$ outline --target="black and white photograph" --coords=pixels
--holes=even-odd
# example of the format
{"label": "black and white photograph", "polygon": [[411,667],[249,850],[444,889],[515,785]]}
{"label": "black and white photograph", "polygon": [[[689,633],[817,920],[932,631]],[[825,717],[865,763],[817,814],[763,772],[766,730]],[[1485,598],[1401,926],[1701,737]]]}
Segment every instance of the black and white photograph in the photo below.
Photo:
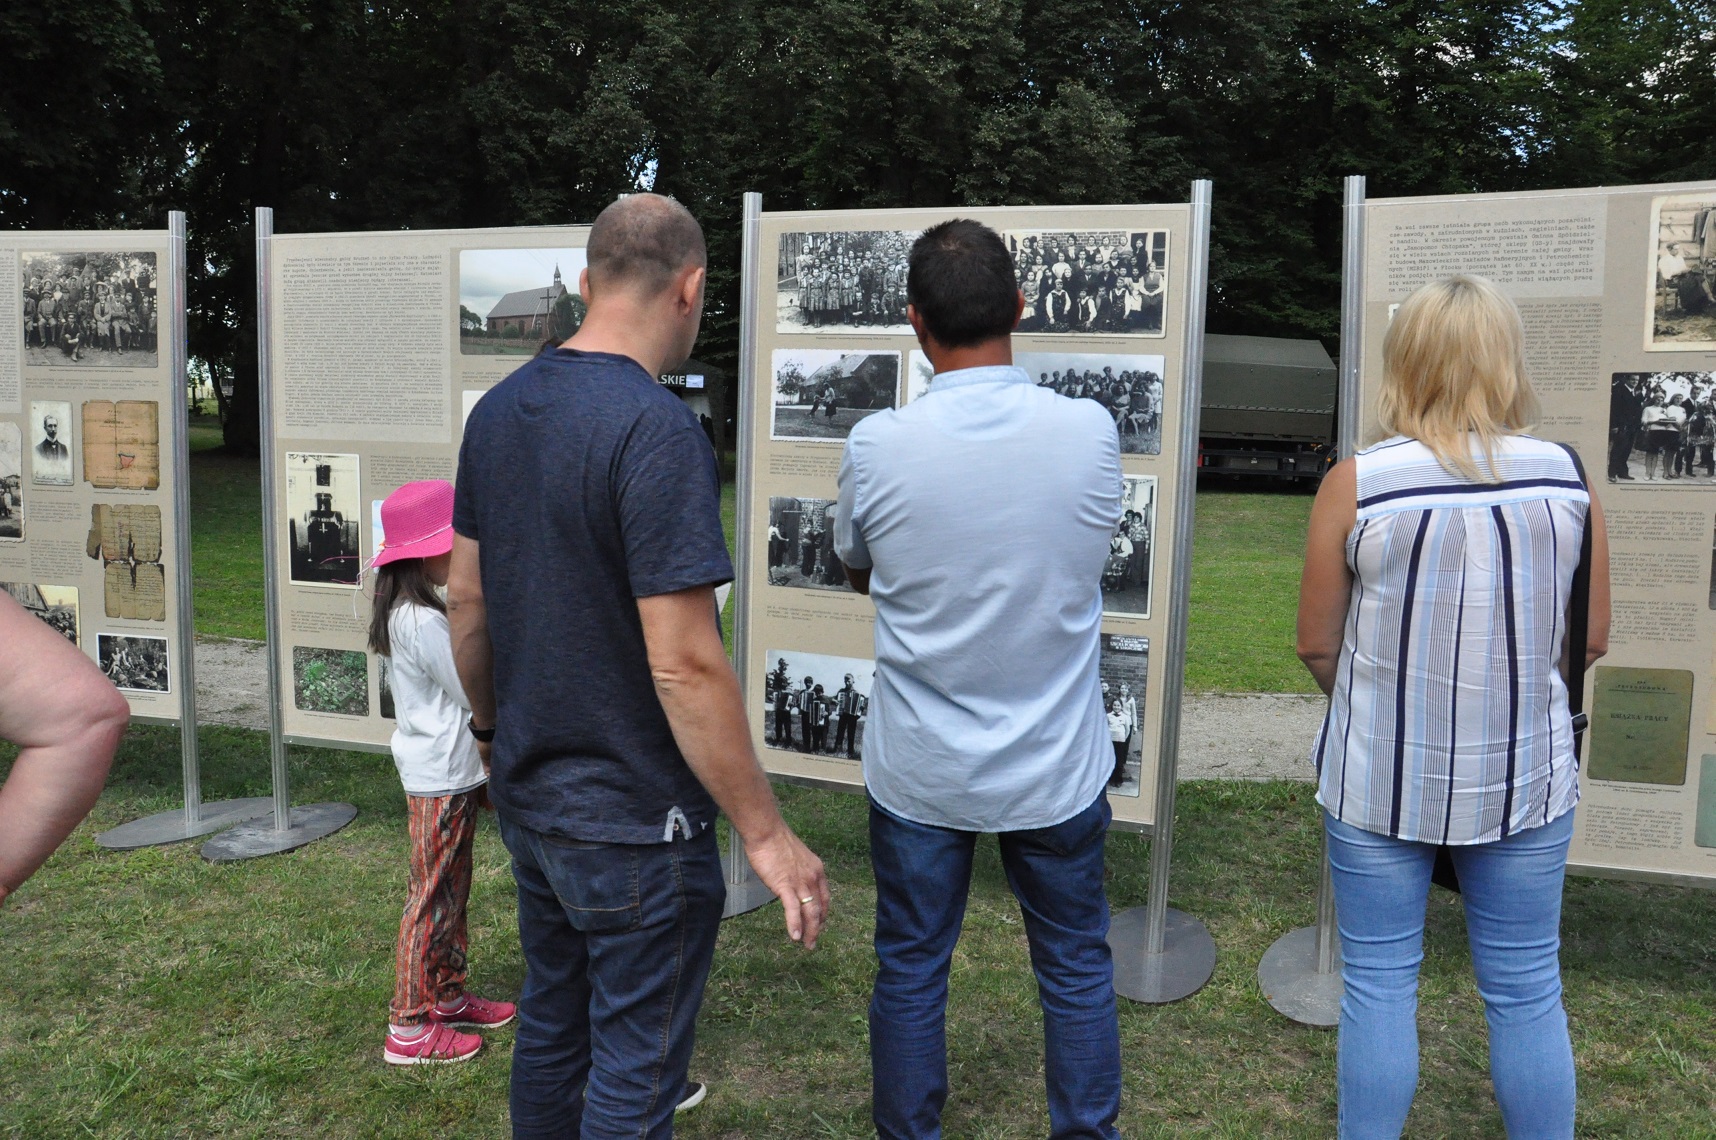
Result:
{"label": "black and white photograph", "polygon": [[356,455],[288,452],[285,457],[286,504],[289,521],[290,580],[297,584],[348,587],[358,585],[360,575],[359,537],[361,516],[359,485],[359,459]]}
{"label": "black and white photograph", "polygon": [[390,679],[390,658],[376,655],[378,671],[379,715],[386,719],[396,719],[396,707]]}
{"label": "black and white photograph", "polygon": [[0,583],[0,590],[8,594],[26,610],[48,625],[74,645],[80,645],[79,605],[79,590],[74,587],[25,583]]}
{"label": "black and white photograph", "polygon": [[155,252],[102,251],[98,252],[26,252],[21,255],[22,304],[25,364],[30,366],[97,368],[156,368],[158,361],[157,265]]}
{"label": "black and white photograph", "polygon": [[776,349],[772,355],[773,381],[771,438],[778,441],[843,441],[858,421],[875,412],[898,406],[901,354],[896,351],[873,352],[813,349]]}
{"label": "black and white photograph", "polygon": [[912,335],[905,315],[907,262],[917,231],[789,232],[781,236],[778,253],[777,297],[777,333],[816,333]]}
{"label": "black and white photograph", "polygon": [[578,286],[579,277],[587,263],[583,247],[463,250],[459,252],[459,342],[461,355],[534,356],[545,343],[557,344],[573,335],[581,324],[586,308]]}
{"label": "black and white photograph", "polygon": [[777,496],[769,499],[768,535],[768,582],[773,586],[855,593],[834,548],[834,517],[836,500]]}
{"label": "black and white photograph", "polygon": [[934,369],[929,360],[928,356],[919,349],[914,349],[909,352],[906,374],[905,391],[903,405],[907,405],[927,394],[934,375]]}
{"label": "black and white photograph", "polygon": [[1026,371],[1037,384],[1072,398],[1092,399],[1102,405],[1114,419],[1123,454],[1160,455],[1164,397],[1165,357],[1158,355],[1129,355],[1086,353],[1015,353],[1015,363]]}
{"label": "black and white photograph", "polygon": [[1688,372],[1612,373],[1607,477],[1609,483],[1670,487],[1716,486],[1716,373]]}
{"label": "black and white photograph", "polygon": [[764,717],[765,742],[769,748],[831,759],[860,760],[875,668],[874,660],[793,651],[769,650],[766,656],[767,672],[764,689]]}
{"label": "black and white photograph", "polygon": [[362,651],[300,646],[293,646],[293,671],[294,705],[301,711],[339,714],[360,717],[369,715],[368,655]]}
{"label": "black and white photograph", "polygon": [[[1709,606],[1710,610],[1716,610],[1716,530],[1713,529],[1711,549],[1711,569],[1709,599]],[[1713,715],[1713,720],[1716,720],[1716,715]]]}
{"label": "black and white photograph", "polygon": [[1716,351],[1716,193],[1658,198],[1653,202],[1651,291],[1647,299],[1646,349],[1654,351]]}
{"label": "black and white photograph", "polygon": [[62,401],[31,401],[29,422],[31,449],[30,463],[32,484],[40,486],[71,487],[74,483],[74,461],[72,451],[72,428],[71,403]]}
{"label": "black and white photograph", "polygon": [[1101,584],[1104,614],[1147,619],[1151,614],[1152,558],[1156,512],[1157,480],[1154,476],[1123,476],[1122,517],[1111,540],[1110,549]]}
{"label": "black and white photograph", "polygon": [[1145,638],[1104,633],[1102,639],[1099,672],[1105,720],[1115,757],[1115,766],[1108,783],[1110,794],[1139,797],[1142,766],[1145,698],[1148,676],[1149,639]]}
{"label": "black and white photograph", "polygon": [[22,541],[24,533],[24,506],[22,466],[23,436],[17,424],[9,421],[0,421],[0,541]]}
{"label": "black and white photograph", "polygon": [[164,693],[170,692],[168,641],[162,638],[106,633],[98,635],[98,664],[116,688],[125,691]]}
{"label": "black and white photograph", "polygon": [[1017,231],[1004,234],[1026,304],[1017,330],[1021,333],[1054,334],[1118,334],[1164,337],[1168,260],[1168,232],[1164,230],[1116,231]]}

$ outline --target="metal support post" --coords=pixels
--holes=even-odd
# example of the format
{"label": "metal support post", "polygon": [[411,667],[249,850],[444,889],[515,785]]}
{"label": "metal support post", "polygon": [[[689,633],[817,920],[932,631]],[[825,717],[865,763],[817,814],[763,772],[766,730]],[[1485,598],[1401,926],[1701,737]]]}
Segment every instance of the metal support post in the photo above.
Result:
{"label": "metal support post", "polygon": [[195,664],[195,634],[190,532],[188,446],[189,413],[186,308],[186,214],[180,210],[168,213],[169,244],[167,274],[168,307],[160,324],[166,344],[174,393],[172,403],[173,530],[170,538],[173,554],[179,676],[183,806],[128,822],[94,837],[97,845],[110,850],[128,850],[183,841],[213,833],[242,821],[266,814],[271,802],[265,797],[242,798],[213,804],[202,803],[197,730]]}
{"label": "metal support post", "polygon": [[1174,587],[1170,597],[1156,806],[1151,836],[1149,893],[1146,907],[1126,910],[1113,918],[1108,940],[1113,951],[1116,993],[1136,1001],[1157,1004],[1180,1000],[1200,990],[1212,976],[1216,959],[1215,943],[1204,925],[1194,917],[1168,907],[1179,739],[1189,608],[1189,591],[1197,472],[1212,183],[1199,179],[1192,186],[1186,298],[1187,310],[1183,356],[1172,560]]}
{"label": "metal support post", "polygon": [[1335,918],[1334,900],[1325,840],[1322,854],[1316,925],[1290,930],[1267,949],[1258,968],[1258,981],[1261,992],[1272,1007],[1296,1023],[1318,1027],[1338,1026],[1344,988],[1341,973],[1340,941]]}
{"label": "metal support post", "polygon": [[743,839],[728,820],[726,826],[728,846],[721,856],[726,890],[723,918],[729,918],[753,911],[775,901],[775,895],[754,872],[749,863]]}
{"label": "metal support post", "polygon": [[[741,319],[735,415],[739,433],[736,442],[736,598],[733,628],[733,660],[748,714],[750,697],[747,685],[749,645],[744,616],[749,612],[751,559],[749,545],[753,515],[752,494],[753,490],[752,463],[755,453],[755,426],[749,413],[755,393],[758,312],[757,295],[762,195],[748,191],[742,198],[742,250]],[[742,839],[729,820],[727,826],[728,847],[722,858],[726,887],[725,918],[747,913],[774,901],[774,895],[755,874],[748,861]]]}
{"label": "metal support post", "polygon": [[[1259,988],[1274,1009],[1298,1023],[1321,1027],[1338,1026],[1344,987],[1340,971],[1340,942],[1325,838],[1322,849],[1316,925],[1285,933],[1266,952],[1258,968]],[[1339,453],[1343,460],[1356,453],[1360,436],[1365,250],[1365,176],[1348,176],[1344,182],[1342,311],[1339,372]]]}
{"label": "metal support post", "polygon": [[269,733],[273,818],[259,818],[241,825],[205,843],[200,854],[211,862],[231,862],[292,850],[338,831],[356,817],[356,807],[342,803],[323,803],[291,808],[288,759],[282,720],[283,682],[280,657],[284,645],[278,595],[278,539],[275,516],[277,485],[271,367],[272,329],[270,305],[270,266],[273,217],[271,208],[259,207],[256,211],[257,333],[265,576],[265,602],[270,709]]}

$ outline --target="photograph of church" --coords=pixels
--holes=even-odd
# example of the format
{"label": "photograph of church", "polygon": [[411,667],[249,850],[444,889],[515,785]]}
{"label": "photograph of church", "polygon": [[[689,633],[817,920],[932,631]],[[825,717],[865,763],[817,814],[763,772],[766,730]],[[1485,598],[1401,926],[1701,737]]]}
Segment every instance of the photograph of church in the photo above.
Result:
{"label": "photograph of church", "polygon": [[572,335],[580,325],[586,308],[577,288],[578,277],[586,264],[583,248],[460,250],[459,307],[460,352],[465,355],[534,355],[545,342],[559,343]]}

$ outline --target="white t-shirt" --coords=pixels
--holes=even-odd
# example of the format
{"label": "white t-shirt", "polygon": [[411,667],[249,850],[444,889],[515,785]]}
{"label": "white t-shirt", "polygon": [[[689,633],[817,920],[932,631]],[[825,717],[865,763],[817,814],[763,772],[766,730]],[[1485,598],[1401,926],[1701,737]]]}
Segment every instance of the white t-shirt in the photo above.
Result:
{"label": "white t-shirt", "polygon": [[417,796],[441,796],[468,792],[486,782],[475,740],[468,730],[469,705],[457,674],[450,642],[450,629],[446,615],[414,602],[404,600],[393,609],[388,622],[392,653],[388,666],[396,713],[396,726],[390,746],[405,792]]}

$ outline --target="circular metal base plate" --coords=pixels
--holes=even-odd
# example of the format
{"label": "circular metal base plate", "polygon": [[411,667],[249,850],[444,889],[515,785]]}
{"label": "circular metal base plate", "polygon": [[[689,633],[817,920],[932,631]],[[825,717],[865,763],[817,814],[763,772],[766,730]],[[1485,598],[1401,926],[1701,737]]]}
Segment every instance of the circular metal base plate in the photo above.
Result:
{"label": "circular metal base plate", "polygon": [[276,830],[272,814],[245,822],[206,842],[201,851],[203,859],[216,863],[239,861],[293,850],[337,832],[355,818],[358,810],[350,804],[322,803],[291,808],[291,826],[285,830]]}
{"label": "circular metal base plate", "polygon": [[737,858],[742,865],[736,877],[733,862],[735,857],[732,851],[722,851],[722,863],[726,888],[726,897],[723,912],[724,919],[751,912],[775,901],[776,897],[756,875],[745,858],[741,854]]}
{"label": "circular metal base plate", "polygon": [[251,797],[201,805],[199,821],[187,826],[183,807],[136,819],[97,835],[94,839],[98,846],[112,850],[129,850],[184,841],[220,831],[237,823],[271,813],[274,801],[269,797]]}
{"label": "circular metal base plate", "polygon": [[1311,926],[1294,930],[1282,936],[1265,953],[1258,968],[1258,982],[1264,997],[1275,1010],[1297,1023],[1318,1027],[1336,1027],[1339,1023],[1343,988],[1339,957],[1339,936],[1335,933],[1335,969],[1329,973],[1319,973],[1317,969],[1317,927]]}
{"label": "circular metal base plate", "polygon": [[1147,1004],[1163,1004],[1186,998],[1200,989],[1211,979],[1216,961],[1216,947],[1210,934],[1198,919],[1171,908],[1167,910],[1163,952],[1155,955],[1145,953],[1147,907],[1134,907],[1112,917],[1108,941],[1113,952],[1116,993],[1129,999]]}

